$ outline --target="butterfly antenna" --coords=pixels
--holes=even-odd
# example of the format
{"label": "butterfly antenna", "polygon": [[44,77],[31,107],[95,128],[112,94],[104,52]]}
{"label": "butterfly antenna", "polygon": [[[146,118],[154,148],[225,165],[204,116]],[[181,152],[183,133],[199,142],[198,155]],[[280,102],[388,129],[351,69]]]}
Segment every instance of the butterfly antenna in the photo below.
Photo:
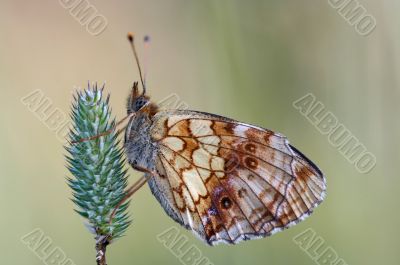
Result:
{"label": "butterfly antenna", "polygon": [[144,75],[143,80],[144,78],[144,84],[146,85],[147,76],[148,70],[147,71],[148,67],[149,51],[150,42],[150,38],[147,34],[144,38]]}
{"label": "butterfly antenna", "polygon": [[146,92],[146,89],[142,73],[140,65],[138,56],[134,43],[134,37],[133,33],[128,33],[128,39],[131,45],[132,50],[134,54],[136,63],[139,71],[141,82],[143,89],[143,96]]}

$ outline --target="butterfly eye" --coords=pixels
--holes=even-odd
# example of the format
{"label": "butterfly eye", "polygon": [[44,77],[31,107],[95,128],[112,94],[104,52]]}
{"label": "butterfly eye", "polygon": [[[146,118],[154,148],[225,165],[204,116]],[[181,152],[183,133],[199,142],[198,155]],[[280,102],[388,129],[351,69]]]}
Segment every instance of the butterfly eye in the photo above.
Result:
{"label": "butterfly eye", "polygon": [[141,109],[147,102],[147,99],[143,97],[140,97],[136,99],[134,105],[134,110],[137,111]]}

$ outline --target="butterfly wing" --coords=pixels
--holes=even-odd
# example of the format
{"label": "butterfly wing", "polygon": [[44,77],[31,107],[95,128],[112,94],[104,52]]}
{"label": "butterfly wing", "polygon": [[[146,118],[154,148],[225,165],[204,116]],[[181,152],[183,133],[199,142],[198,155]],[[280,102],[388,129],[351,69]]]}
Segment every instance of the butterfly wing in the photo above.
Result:
{"label": "butterfly wing", "polygon": [[326,188],[325,178],[320,170],[298,150],[291,146],[285,137],[269,130],[242,123],[223,117],[206,113],[182,110],[158,112],[153,118],[153,125],[151,129],[151,136],[158,149],[156,160],[156,168],[160,176],[151,179],[150,186],[152,191],[169,215],[175,220],[192,231],[209,244],[213,245],[221,242],[235,244],[241,241],[268,236],[276,232],[293,225],[307,217],[318,204],[323,200]]}

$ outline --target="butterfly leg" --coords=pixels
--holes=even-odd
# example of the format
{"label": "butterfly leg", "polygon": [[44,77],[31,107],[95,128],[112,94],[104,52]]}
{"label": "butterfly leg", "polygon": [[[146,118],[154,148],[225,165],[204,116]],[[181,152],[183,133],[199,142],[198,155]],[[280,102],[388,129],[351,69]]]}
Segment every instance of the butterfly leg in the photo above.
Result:
{"label": "butterfly leg", "polygon": [[[100,137],[105,136],[111,133],[121,124],[126,120],[129,118],[130,118],[134,117],[135,113],[131,113],[119,121],[110,129],[106,131],[96,135],[90,137],[84,138],[82,138],[78,140],[72,142],[72,144],[74,144],[87,141],[96,139]],[[124,131],[124,128],[120,130],[116,133],[119,134],[123,129]]]}
{"label": "butterfly leg", "polygon": [[124,203],[137,191],[152,177],[154,176],[158,176],[160,175],[156,172],[139,166],[133,166],[133,168],[137,170],[146,173],[130,187],[127,189],[126,194],[116,206],[110,216],[110,220],[109,223],[111,224],[114,217],[119,207]]}

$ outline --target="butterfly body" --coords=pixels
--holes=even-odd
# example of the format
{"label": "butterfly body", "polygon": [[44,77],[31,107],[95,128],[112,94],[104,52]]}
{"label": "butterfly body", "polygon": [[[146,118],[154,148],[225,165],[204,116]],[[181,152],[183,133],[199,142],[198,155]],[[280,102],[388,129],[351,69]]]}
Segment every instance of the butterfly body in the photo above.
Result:
{"label": "butterfly body", "polygon": [[[141,169],[150,176],[149,183],[150,189],[168,215],[184,227],[191,230],[200,238],[212,246],[220,242],[234,244],[241,241],[267,236],[297,223],[307,217],[324,198],[326,187],[325,179],[322,173],[312,162],[296,149],[290,145],[286,137],[268,130],[209,113],[186,110],[167,110],[159,111],[156,105],[150,102],[148,97],[143,94],[139,95],[136,83],[128,100],[128,113],[135,113],[128,125],[125,136],[125,148],[129,163],[136,169]],[[156,172],[151,177],[149,172]]]}
{"label": "butterfly body", "polygon": [[148,114],[149,113],[139,113],[129,121],[125,134],[125,150],[129,163],[134,167],[145,168],[150,170],[154,170],[154,163],[155,157],[157,153],[157,147],[153,144],[150,133],[150,130],[152,122]]}

